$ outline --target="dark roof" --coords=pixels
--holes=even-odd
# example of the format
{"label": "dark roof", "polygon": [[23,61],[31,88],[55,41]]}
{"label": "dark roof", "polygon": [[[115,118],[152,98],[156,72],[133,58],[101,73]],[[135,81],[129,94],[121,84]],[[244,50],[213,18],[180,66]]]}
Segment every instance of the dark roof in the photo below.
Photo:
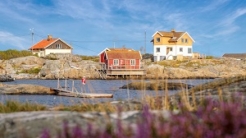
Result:
{"label": "dark roof", "polygon": [[222,56],[223,57],[232,58],[241,59],[245,59],[246,57],[246,53],[227,53]]}

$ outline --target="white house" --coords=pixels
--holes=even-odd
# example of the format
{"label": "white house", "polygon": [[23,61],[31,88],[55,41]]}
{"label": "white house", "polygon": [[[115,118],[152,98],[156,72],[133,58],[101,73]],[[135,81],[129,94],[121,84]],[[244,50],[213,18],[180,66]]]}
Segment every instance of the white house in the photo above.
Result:
{"label": "white house", "polygon": [[195,42],[193,38],[186,32],[177,32],[174,30],[173,30],[169,32],[162,31],[158,31],[153,34],[153,38],[151,42],[153,42],[154,60],[154,61],[169,60],[173,60],[177,59],[178,56],[186,57],[190,57],[191,58],[193,54],[192,44]]}
{"label": "white house", "polygon": [[31,50],[33,54],[38,54],[39,57],[44,57],[49,54],[53,53],[56,54],[67,53],[71,54],[72,52],[72,48],[73,50],[72,46],[71,46],[64,41],[59,38],[52,38],[52,36],[50,35],[48,35],[47,39],[44,39],[39,42],[35,44],[30,48],[28,49]]}

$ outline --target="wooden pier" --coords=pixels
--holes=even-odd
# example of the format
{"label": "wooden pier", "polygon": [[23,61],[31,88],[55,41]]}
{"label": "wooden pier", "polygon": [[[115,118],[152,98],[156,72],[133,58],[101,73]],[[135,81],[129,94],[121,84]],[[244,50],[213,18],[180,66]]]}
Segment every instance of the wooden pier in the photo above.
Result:
{"label": "wooden pier", "polygon": [[73,97],[84,98],[113,98],[113,94],[97,93],[81,93],[69,91],[60,89],[51,88],[50,90],[54,92],[56,95],[63,96]]}
{"label": "wooden pier", "polygon": [[[55,95],[64,96],[72,97],[85,98],[113,98],[113,94],[99,93],[88,93],[78,92],[74,86],[74,80],[72,83],[72,89],[71,91],[66,89],[67,87],[67,80],[64,82],[66,82],[65,84],[65,88],[64,90],[61,86],[60,88],[59,80],[58,78],[57,87],[58,88],[50,88],[50,92],[51,90]],[[75,89],[75,93],[74,91]]]}

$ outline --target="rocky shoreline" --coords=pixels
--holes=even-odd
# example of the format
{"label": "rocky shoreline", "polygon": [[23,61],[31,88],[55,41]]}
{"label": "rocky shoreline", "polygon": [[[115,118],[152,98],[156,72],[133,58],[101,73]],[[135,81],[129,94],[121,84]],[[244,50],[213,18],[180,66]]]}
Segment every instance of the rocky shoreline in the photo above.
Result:
{"label": "rocky shoreline", "polygon": [[[101,79],[99,74],[97,70],[101,67],[98,62],[88,60],[84,60],[80,57],[75,55],[64,55],[52,55],[55,57],[45,59],[33,56],[24,57],[7,60],[0,60],[0,75],[4,75],[6,74],[16,79],[55,79],[59,78],[76,79],[81,79],[84,75],[88,79]],[[157,64],[153,62],[148,62],[144,63],[144,68],[146,71],[146,75],[140,79],[199,79],[222,78],[231,77],[241,75],[246,75],[246,60],[237,60],[229,58],[219,58],[217,59],[194,59],[187,61],[162,61]],[[108,78],[111,79],[116,79],[114,78]]]}
{"label": "rocky shoreline", "polygon": [[[0,114],[0,137],[8,137],[12,138],[19,137],[39,137],[43,130],[49,130],[51,135],[55,135],[57,131],[61,130],[65,122],[67,122],[69,126],[74,126],[79,125],[82,127],[89,123],[95,127],[106,127],[103,124],[110,122],[116,125],[119,119],[126,125],[130,125],[137,121],[139,117],[142,113],[141,111],[131,111],[123,112],[120,117],[117,113],[93,112],[85,112],[85,113],[65,111],[53,111],[51,108],[50,111],[21,112],[16,113]],[[246,75],[239,71],[240,75],[234,75],[237,73],[226,74],[230,77],[223,77],[216,79],[213,81],[193,87],[185,84],[167,83],[163,80],[159,80],[165,78],[165,74],[170,73],[169,68],[160,67],[160,65],[151,65],[146,69],[150,68],[152,69],[147,70],[147,75],[151,79],[155,79],[149,82],[143,85],[146,87],[139,87],[146,89],[146,88],[155,90],[156,89],[174,89],[175,85],[177,87],[175,89],[181,89],[179,93],[168,97],[172,105],[181,101],[185,94],[189,101],[197,101],[207,96],[211,97],[222,98],[226,96],[230,96],[233,94],[238,93],[242,95],[241,97],[245,97],[246,91]],[[8,85],[0,83],[0,94],[53,94],[50,90],[50,88],[34,85],[21,84],[17,85]],[[133,107],[137,105],[142,105],[141,101],[114,101],[109,104],[115,104],[116,107],[121,106],[129,107]],[[150,111],[154,114],[161,114],[167,118],[173,111],[162,110],[158,111]],[[178,71],[177,74],[171,73],[169,77],[172,78],[171,75],[181,75],[177,78],[184,78],[188,77],[179,72],[179,68],[170,70],[174,71]],[[137,89],[133,84],[129,84],[121,88],[128,88]],[[163,101],[163,97],[157,97],[155,102]],[[41,79],[40,77],[35,78],[29,77],[31,78],[25,77],[31,79]],[[157,78],[154,73],[159,73]],[[43,79],[52,79],[52,77],[44,78]],[[243,64],[241,70],[245,69]],[[91,77],[93,78],[88,79],[95,79],[95,77]],[[168,85],[171,87],[164,87]],[[23,77],[18,79],[24,79]],[[162,102],[158,103],[162,105]],[[213,77],[211,76],[205,76],[208,77]],[[42,66],[41,70],[44,68]]]}
{"label": "rocky shoreline", "polygon": [[14,81],[16,79],[14,78],[13,78],[9,75],[0,75],[0,82],[5,82]]}

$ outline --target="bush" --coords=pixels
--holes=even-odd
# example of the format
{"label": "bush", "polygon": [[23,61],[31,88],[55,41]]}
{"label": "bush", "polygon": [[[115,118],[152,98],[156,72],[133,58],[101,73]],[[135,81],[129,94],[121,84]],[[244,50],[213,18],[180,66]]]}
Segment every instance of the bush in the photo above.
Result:
{"label": "bush", "polygon": [[10,50],[2,51],[0,51],[0,59],[3,60],[9,60],[7,59],[22,57],[29,56],[33,55],[31,51],[24,50],[20,51],[11,49]]}

